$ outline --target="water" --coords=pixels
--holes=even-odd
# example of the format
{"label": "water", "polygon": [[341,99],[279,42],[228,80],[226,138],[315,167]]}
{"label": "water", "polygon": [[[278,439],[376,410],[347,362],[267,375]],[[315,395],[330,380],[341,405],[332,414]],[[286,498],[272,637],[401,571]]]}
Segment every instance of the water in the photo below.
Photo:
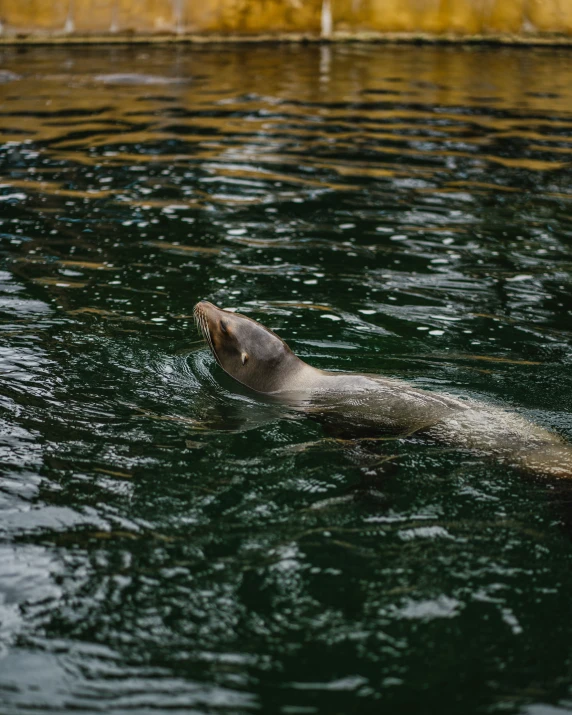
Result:
{"label": "water", "polygon": [[192,307],[202,297],[250,315],[279,332],[302,358],[321,368],[375,372],[509,406],[572,440],[572,180],[572,57],[567,51],[358,46],[1,50],[0,236],[1,240],[0,445],[0,713],[36,713],[378,713],[561,713],[572,709],[572,547],[567,488],[523,478],[494,463],[420,441],[336,441],[323,425],[255,398],[220,371],[193,326]]}

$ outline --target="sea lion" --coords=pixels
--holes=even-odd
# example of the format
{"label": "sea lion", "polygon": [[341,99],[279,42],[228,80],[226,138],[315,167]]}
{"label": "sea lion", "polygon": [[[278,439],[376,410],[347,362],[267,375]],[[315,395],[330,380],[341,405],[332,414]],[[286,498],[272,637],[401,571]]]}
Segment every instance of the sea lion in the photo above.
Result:
{"label": "sea lion", "polygon": [[241,314],[223,310],[205,300],[194,306],[194,317],[217,362],[227,374],[250,389],[279,399],[296,409],[326,416],[335,414],[351,425],[360,425],[399,435],[423,434],[446,444],[490,456],[532,474],[572,478],[572,446],[557,435],[512,412],[482,402],[416,388],[402,380],[374,375],[326,371],[314,368],[298,358],[280,337],[259,323]]}

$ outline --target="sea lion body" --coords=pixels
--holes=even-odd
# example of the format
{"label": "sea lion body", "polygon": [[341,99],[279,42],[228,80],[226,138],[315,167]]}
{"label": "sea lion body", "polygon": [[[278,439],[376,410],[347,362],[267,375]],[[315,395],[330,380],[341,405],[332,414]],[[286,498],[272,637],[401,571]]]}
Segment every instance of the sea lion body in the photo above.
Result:
{"label": "sea lion body", "polygon": [[572,447],[557,435],[510,411],[480,402],[416,388],[404,381],[375,375],[325,371],[314,368],[297,357],[280,337],[254,320],[240,314],[222,310],[207,302],[200,302],[195,308],[195,317],[218,363],[228,374],[251,389],[279,399],[296,409],[315,414],[333,416],[349,425],[366,426],[380,432],[406,436],[417,432],[446,444],[490,456],[530,473],[559,477],[572,477]]}

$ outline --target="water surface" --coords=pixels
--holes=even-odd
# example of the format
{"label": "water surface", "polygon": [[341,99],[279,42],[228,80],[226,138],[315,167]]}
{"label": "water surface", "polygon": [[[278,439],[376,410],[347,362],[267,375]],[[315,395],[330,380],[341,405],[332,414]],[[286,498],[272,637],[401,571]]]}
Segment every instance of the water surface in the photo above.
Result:
{"label": "water surface", "polygon": [[319,423],[258,399],[223,375],[193,327],[192,306],[204,298],[254,317],[278,332],[302,358],[319,368],[377,372],[511,407],[572,440],[572,56],[568,51],[401,47],[262,47],[9,50],[0,53],[0,242],[0,401],[0,700],[2,713],[378,713],[559,713],[572,709],[572,498],[565,485],[528,480],[480,457],[415,441],[341,442]]}

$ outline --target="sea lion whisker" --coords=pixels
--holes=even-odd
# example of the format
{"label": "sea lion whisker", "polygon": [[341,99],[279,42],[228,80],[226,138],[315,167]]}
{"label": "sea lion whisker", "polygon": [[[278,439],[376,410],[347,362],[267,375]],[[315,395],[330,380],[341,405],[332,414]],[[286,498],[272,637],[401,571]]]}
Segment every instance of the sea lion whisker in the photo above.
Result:
{"label": "sea lion whisker", "polygon": [[196,306],[193,312],[195,323],[197,329],[201,334],[204,340],[206,338],[204,328],[202,320],[202,312]]}
{"label": "sea lion whisker", "polygon": [[208,330],[208,326],[205,319],[204,315],[201,314],[199,320],[199,324],[204,338],[209,344],[210,346],[210,338]]}
{"label": "sea lion whisker", "polygon": [[204,333],[203,329],[201,325],[201,320],[202,312],[200,309],[196,308],[193,312],[193,314],[195,322],[196,327],[202,332],[200,333]]}
{"label": "sea lion whisker", "polygon": [[206,327],[204,314],[200,311],[197,315],[197,324],[200,329],[203,336],[206,340]]}
{"label": "sea lion whisker", "polygon": [[208,322],[206,316],[203,315],[202,318],[203,332],[208,343],[210,347],[214,350],[214,347],[211,334],[208,326]]}
{"label": "sea lion whisker", "polygon": [[206,316],[203,311],[198,311],[199,321],[198,325],[200,326],[201,331],[213,354],[217,362],[220,366],[220,361],[213,343],[212,337],[209,330],[208,325],[208,321]]}

